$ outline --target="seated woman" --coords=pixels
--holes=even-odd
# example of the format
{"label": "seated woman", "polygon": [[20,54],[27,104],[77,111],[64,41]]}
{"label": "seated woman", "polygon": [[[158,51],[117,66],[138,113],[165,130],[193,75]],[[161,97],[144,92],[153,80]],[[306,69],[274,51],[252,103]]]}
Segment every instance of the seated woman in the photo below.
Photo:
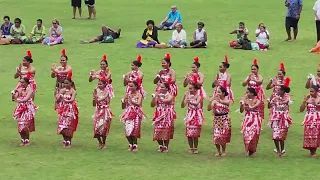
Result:
{"label": "seated woman", "polygon": [[51,46],[54,45],[63,43],[63,39],[64,40],[62,36],[62,27],[60,25],[59,21],[56,19],[55,19],[52,21],[52,25],[49,30],[49,34],[50,36],[45,38],[42,42],[42,44]]}
{"label": "seated woman", "polygon": [[110,27],[103,25],[102,26],[102,35],[97,36],[89,40],[81,40],[80,43],[85,44],[90,43],[99,42],[103,41],[104,37],[108,36],[112,36],[113,39],[118,39],[120,36],[121,31],[120,27],[119,29],[111,29]]}
{"label": "seated woman", "polygon": [[181,48],[185,48],[186,45],[187,47],[187,43],[186,41],[187,39],[187,35],[184,29],[183,28],[182,24],[178,23],[175,27],[175,29],[172,34],[172,39],[169,41],[170,47],[179,48],[179,47]]}
{"label": "seated woman", "polygon": [[240,22],[239,25],[238,29],[232,31],[230,34],[237,34],[237,40],[235,40],[230,42],[230,47],[237,49],[242,49],[242,45],[246,42],[244,41],[248,41],[248,40],[247,36],[249,35],[249,31],[248,30],[245,26],[244,22]]}
{"label": "seated woman", "polygon": [[10,29],[12,25],[13,27],[13,23],[11,21],[10,23],[10,18],[9,16],[5,16],[3,17],[4,23],[1,25],[0,30],[2,30],[2,36],[0,37],[5,38],[11,39],[10,38],[11,34],[10,33]]}
{"label": "seated woman", "polygon": [[258,30],[257,28],[255,32],[256,34],[256,41],[259,46],[260,50],[262,50],[267,51],[269,47],[269,42],[268,44],[269,38],[269,33],[267,29],[266,31],[266,28],[263,23],[260,23],[258,26]]}
{"label": "seated woman", "polygon": [[154,26],[154,21],[152,20],[148,20],[146,23],[147,27],[144,31],[142,35],[142,40],[138,41],[136,48],[166,48],[166,46],[164,43],[160,43],[158,39],[158,32],[156,28]]}
{"label": "seated woman", "polygon": [[[22,24],[20,23],[22,22],[20,18],[16,18],[14,21],[14,25],[12,27],[11,25],[10,32],[11,35],[10,40],[15,42],[15,44],[18,44],[25,43],[25,42],[27,38],[25,35],[25,26]],[[20,41],[19,43],[17,42],[16,41]]]}
{"label": "seated woman", "polygon": [[0,45],[5,45],[10,44],[10,40],[7,38],[3,37],[2,30],[0,30]]}
{"label": "seated woman", "polygon": [[42,42],[45,36],[45,28],[42,24],[42,19],[38,19],[37,22],[37,23],[33,28],[30,34],[30,36],[28,40],[26,42],[27,44],[31,44],[40,43]]}
{"label": "seated woman", "polygon": [[193,35],[193,40],[190,44],[190,48],[206,48],[207,46],[207,34],[204,28],[205,24],[202,22],[198,22],[198,27],[195,31]]}

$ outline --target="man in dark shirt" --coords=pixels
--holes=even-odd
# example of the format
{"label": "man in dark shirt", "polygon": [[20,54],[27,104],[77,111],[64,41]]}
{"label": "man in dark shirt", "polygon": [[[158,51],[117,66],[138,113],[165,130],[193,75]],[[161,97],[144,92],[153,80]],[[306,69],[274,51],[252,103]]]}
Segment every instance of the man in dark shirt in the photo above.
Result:
{"label": "man in dark shirt", "polygon": [[296,40],[298,33],[298,24],[300,17],[300,16],[302,9],[302,0],[285,0],[285,5],[287,8],[286,18],[285,23],[286,31],[288,36],[286,40],[287,41],[292,40],[291,33],[291,27],[293,28],[294,38],[294,40]]}
{"label": "man in dark shirt", "polygon": [[121,31],[120,27],[119,29],[111,29],[110,27],[103,25],[102,26],[102,35],[100,35],[89,40],[81,40],[80,43],[85,44],[89,43],[100,42],[104,40],[102,39],[106,36],[112,36],[113,39],[118,39],[120,36]]}

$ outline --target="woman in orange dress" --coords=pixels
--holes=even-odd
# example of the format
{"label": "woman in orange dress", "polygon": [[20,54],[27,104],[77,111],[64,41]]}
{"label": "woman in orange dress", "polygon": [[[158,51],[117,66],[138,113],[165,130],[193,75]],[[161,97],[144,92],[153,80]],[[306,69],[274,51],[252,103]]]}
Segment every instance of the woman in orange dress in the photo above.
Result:
{"label": "woman in orange dress", "polygon": [[245,116],[244,119],[242,123],[242,130],[244,143],[245,147],[246,155],[249,156],[255,155],[256,152],[261,130],[261,123],[260,106],[261,102],[257,96],[259,96],[254,88],[248,88],[246,93],[242,100],[240,102],[240,111],[241,113],[245,112]]}
{"label": "woman in orange dress", "polygon": [[[22,61],[16,69],[16,74],[15,72],[14,77],[15,79],[19,78],[19,80],[23,79],[28,73],[32,75],[28,78],[29,80],[29,86],[33,93],[32,96],[33,100],[37,89],[35,78],[36,69],[31,65],[33,63],[32,54],[30,50],[27,51],[27,56],[24,57]],[[21,82],[19,81],[15,89],[11,92],[12,94],[12,99],[14,100],[15,91],[21,87]]]}
{"label": "woman in orange dress", "polygon": [[228,114],[229,114],[230,109],[229,107],[232,102],[228,98],[228,94],[227,90],[223,87],[220,87],[217,92],[217,94],[213,97],[211,99],[207,109],[210,111],[212,110],[212,113],[214,117],[213,124],[213,142],[216,146],[217,152],[214,156],[226,156],[226,143],[230,143],[231,137],[231,119]]}
{"label": "woman in orange dress", "polygon": [[97,139],[99,143],[98,149],[102,149],[106,148],[106,137],[108,136],[112,119],[113,115],[110,108],[110,102],[111,98],[110,91],[106,89],[107,83],[108,81],[104,75],[102,75],[98,83],[97,88],[95,88],[93,96],[93,105],[95,108],[95,114],[93,115],[94,125],[94,138],[98,138]]}
{"label": "woman in orange dress", "polygon": [[126,94],[128,94],[130,93],[130,89],[128,85],[130,82],[135,81],[138,79],[142,80],[141,81],[141,84],[139,88],[139,91],[143,98],[144,99],[146,99],[146,93],[144,89],[142,84],[144,75],[139,69],[142,65],[142,58],[139,54],[136,60],[132,62],[131,66],[131,70],[133,70],[129,72],[124,75],[123,76],[123,83],[126,88]]}
{"label": "woman in orange dress", "polygon": [[169,143],[172,138],[173,140],[174,130],[174,121],[176,118],[176,113],[174,109],[174,95],[170,93],[170,89],[172,84],[171,82],[171,78],[169,78],[167,82],[162,83],[159,85],[159,89],[156,93],[152,95],[151,107],[155,107],[155,110],[153,118],[154,132],[153,136],[153,140],[158,142],[159,146],[158,152],[162,152],[166,153],[169,152]]}
{"label": "woman in orange dress", "polygon": [[15,92],[13,96],[13,100],[18,103],[14,111],[13,116],[14,119],[17,120],[18,127],[18,131],[21,137],[21,142],[20,146],[28,146],[30,143],[30,133],[34,131],[35,131],[35,122],[34,117],[37,109],[33,101],[33,97],[34,91],[31,87],[30,84],[30,80],[32,76],[31,72],[28,72],[25,77],[21,78],[19,87],[15,90]]}
{"label": "woman in orange dress", "polygon": [[138,80],[130,82],[128,85],[130,89],[130,93],[124,96],[126,97],[122,99],[122,109],[124,109],[124,111],[120,117],[121,121],[124,123],[125,129],[125,134],[127,139],[129,143],[129,147],[128,151],[135,152],[139,151],[138,150],[138,140],[141,136],[141,123],[144,118],[145,120],[145,116],[142,110],[142,100],[143,100],[142,96],[139,92],[140,83],[140,79],[136,79]]}
{"label": "woman in orange dress", "polygon": [[59,104],[57,111],[58,112],[59,122],[58,120],[57,134],[61,134],[63,136],[63,140],[64,148],[71,148],[71,141],[73,137],[73,135],[77,128],[79,118],[78,117],[78,113],[79,115],[77,104],[75,99],[76,97],[76,90],[72,87],[73,82],[71,78],[72,78],[72,73],[70,70],[69,72],[65,80],[64,79],[63,87],[56,95],[56,104]]}
{"label": "woman in orange dress", "polygon": [[93,70],[90,71],[89,82],[91,82],[96,79],[100,80],[102,76],[104,76],[106,81],[106,87],[105,87],[108,92],[108,93],[110,96],[110,98],[114,97],[114,90],[112,86],[112,81],[111,72],[108,67],[107,55],[105,53],[100,62],[100,70],[99,70],[96,72]]}
{"label": "woman in orange dress", "polygon": [[[56,84],[55,86],[54,97],[56,97],[58,93],[59,95],[60,90],[64,88],[64,82],[66,78],[68,73],[72,71],[72,67],[71,66],[67,64],[68,58],[67,54],[66,56],[66,51],[64,48],[61,52],[62,54],[60,57],[60,66],[56,66],[56,64],[52,64],[51,69],[51,78],[56,78]],[[55,110],[59,109],[58,108],[58,105],[56,99],[55,101]],[[71,86],[72,86],[75,91],[75,86],[73,82],[72,82]]]}
{"label": "woman in orange dress", "polygon": [[185,119],[186,131],[186,135],[188,139],[189,147],[189,153],[192,154],[197,154],[199,153],[198,148],[198,141],[200,137],[202,126],[204,119],[203,113],[202,104],[203,99],[199,93],[200,86],[199,88],[197,81],[198,77],[194,75],[194,79],[193,81],[194,83],[189,84],[189,88],[188,92],[186,92],[183,98],[181,103],[181,107],[183,108],[188,105],[187,113]]}

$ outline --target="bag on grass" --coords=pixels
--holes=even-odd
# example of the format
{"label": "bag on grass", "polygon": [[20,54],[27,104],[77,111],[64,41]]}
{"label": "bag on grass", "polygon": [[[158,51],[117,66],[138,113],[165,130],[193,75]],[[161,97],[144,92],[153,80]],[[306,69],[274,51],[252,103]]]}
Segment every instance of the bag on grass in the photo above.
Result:
{"label": "bag on grass", "polygon": [[114,43],[114,40],[112,36],[110,35],[108,36],[104,36],[102,41],[100,42],[103,43]]}

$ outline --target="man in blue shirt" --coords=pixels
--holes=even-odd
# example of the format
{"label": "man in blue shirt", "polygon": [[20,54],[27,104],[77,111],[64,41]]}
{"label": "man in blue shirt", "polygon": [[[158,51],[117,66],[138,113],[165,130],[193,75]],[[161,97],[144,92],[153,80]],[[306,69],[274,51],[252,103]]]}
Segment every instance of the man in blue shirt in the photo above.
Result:
{"label": "man in blue shirt", "polygon": [[286,40],[287,41],[292,40],[291,35],[291,27],[293,28],[294,38],[294,40],[296,40],[298,33],[298,24],[300,17],[300,16],[302,9],[302,0],[285,0],[285,5],[287,8],[286,18],[285,23],[286,31],[288,36]]}
{"label": "man in blue shirt", "polygon": [[[169,12],[165,19],[160,23],[159,29],[163,29],[165,27],[169,30],[175,29],[174,28],[177,23],[183,24],[182,23],[181,15],[180,13],[177,9],[177,5],[176,7],[175,5],[171,7],[171,12]],[[168,21],[169,19],[169,23]]]}
{"label": "man in blue shirt", "polygon": [[10,22],[10,17],[8,16],[4,16],[3,21],[4,19],[4,23],[2,24],[0,29],[2,30],[2,36],[5,37],[9,37],[11,36],[10,31],[10,29],[13,24],[13,23]]}

